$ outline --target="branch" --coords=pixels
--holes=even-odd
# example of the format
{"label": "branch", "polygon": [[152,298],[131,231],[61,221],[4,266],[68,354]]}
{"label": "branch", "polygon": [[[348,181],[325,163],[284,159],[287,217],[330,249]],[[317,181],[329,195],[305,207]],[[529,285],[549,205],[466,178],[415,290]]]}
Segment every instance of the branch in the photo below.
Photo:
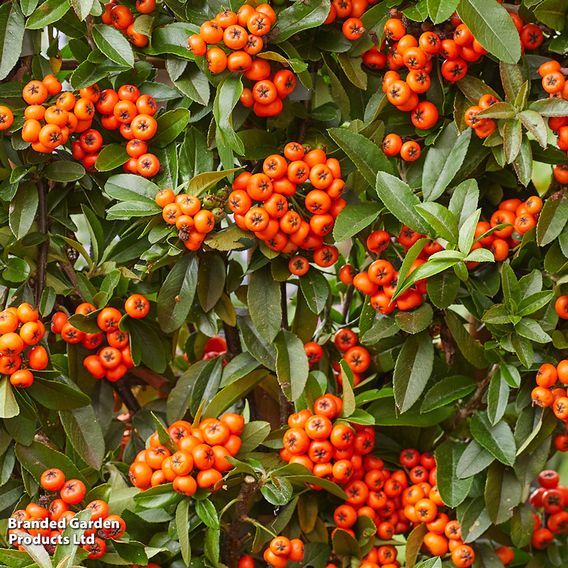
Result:
{"label": "branch", "polygon": [[289,330],[288,313],[288,303],[286,287],[286,282],[280,282],[281,300],[281,310],[282,314],[281,319],[281,328],[285,330]]}
{"label": "branch", "polygon": [[132,415],[133,414],[137,413],[141,408],[139,403],[126,382],[125,378],[121,378],[116,382],[112,383],[112,386]]}
{"label": "branch", "polygon": [[227,344],[227,358],[231,359],[243,352],[238,331],[236,327],[228,325],[224,321],[223,326],[224,333]]}
{"label": "branch", "polygon": [[343,305],[342,312],[342,320],[345,322],[349,312],[349,309],[351,305],[353,299],[354,291],[354,286],[350,285],[346,293]]}
{"label": "branch", "polygon": [[457,412],[450,424],[450,431],[456,431],[462,424],[468,418],[482,405],[484,395],[490,383],[492,378],[500,367],[494,363],[490,371],[478,385],[476,390],[465,406]]}
{"label": "branch", "polygon": [[46,281],[47,261],[49,247],[48,226],[48,216],[46,194],[46,188],[43,181],[38,181],[37,185],[38,195],[38,229],[41,234],[45,236],[45,240],[40,244],[38,252],[36,269],[35,288],[34,293],[36,306],[39,305],[40,300],[44,290]]}
{"label": "branch", "polygon": [[[235,515],[232,521],[229,529],[226,533],[230,544],[222,549],[226,552],[226,563],[230,566],[236,566],[241,553],[241,548],[242,535],[244,526],[248,519],[248,513],[250,506],[250,501],[258,491],[260,486],[259,482],[252,475],[246,475],[240,488],[235,509]],[[249,533],[247,529],[245,536]]]}
{"label": "branch", "polygon": [[161,390],[160,389],[169,382],[161,375],[151,370],[144,367],[134,367],[130,369],[129,374],[143,381],[157,390]]}

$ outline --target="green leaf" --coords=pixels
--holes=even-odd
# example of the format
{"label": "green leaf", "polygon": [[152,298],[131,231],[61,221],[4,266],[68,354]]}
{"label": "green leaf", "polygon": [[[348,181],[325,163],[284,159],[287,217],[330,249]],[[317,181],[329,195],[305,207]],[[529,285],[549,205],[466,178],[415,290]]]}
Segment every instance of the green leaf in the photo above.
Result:
{"label": "green leaf", "polygon": [[44,407],[54,410],[69,410],[82,407],[90,403],[90,398],[72,383],[68,384],[54,380],[49,380],[39,377],[35,377],[34,384],[28,388],[27,392]]}
{"label": "green leaf", "polygon": [[258,331],[249,318],[241,316],[237,316],[238,327],[241,332],[244,345],[247,351],[260,363],[271,370],[275,370],[275,359],[276,355],[274,346],[265,339]]}
{"label": "green leaf", "polygon": [[190,565],[191,559],[191,548],[189,536],[189,530],[190,526],[189,517],[189,509],[191,501],[189,499],[185,499],[180,501],[176,508],[175,518],[176,530],[183,560],[186,565]]}
{"label": "green leaf", "polygon": [[547,139],[548,135],[547,126],[544,120],[540,114],[532,110],[523,110],[519,115],[519,117],[523,125],[534,137],[542,148],[546,148],[548,143]]}
{"label": "green leaf", "polygon": [[309,372],[309,366],[303,343],[296,335],[283,329],[277,336],[274,342],[276,350],[276,366],[277,378],[284,393],[289,400],[294,401],[298,400],[304,392]]}
{"label": "green leaf", "polygon": [[503,147],[505,158],[507,163],[510,164],[516,159],[520,151],[523,135],[521,121],[517,119],[512,120],[505,120],[503,127]]}
{"label": "green leaf", "polygon": [[437,485],[442,499],[448,507],[455,508],[465,500],[468,495],[474,480],[473,477],[463,479],[459,479],[456,474],[457,465],[466,448],[465,444],[452,441],[446,441],[436,448],[435,452],[437,468]]}
{"label": "green leaf", "polygon": [[520,548],[524,548],[530,544],[532,535],[534,531],[534,515],[533,510],[530,505],[526,503],[514,509],[512,518],[511,519],[511,539],[514,545]]}
{"label": "green leaf", "polygon": [[134,56],[132,48],[125,36],[119,31],[111,26],[100,23],[93,26],[92,33],[93,40],[102,53],[108,57],[112,61],[122,66],[130,67],[134,67]]}
{"label": "green leaf", "polygon": [[474,366],[480,369],[486,367],[487,363],[482,345],[467,332],[459,316],[449,309],[446,313],[445,320],[452,335],[455,340],[457,345],[465,359]]}
{"label": "green leaf", "polygon": [[440,309],[446,309],[455,301],[460,285],[460,279],[452,272],[446,271],[429,278],[427,282],[427,288],[428,296],[433,305]]}
{"label": "green leaf", "polygon": [[460,458],[456,467],[456,476],[461,479],[473,476],[482,471],[493,462],[495,458],[486,450],[473,439],[468,445]]}
{"label": "green leaf", "polygon": [[14,417],[18,415],[20,411],[18,404],[14,395],[13,390],[8,378],[4,377],[3,379],[0,379],[0,418],[6,419]]}
{"label": "green leaf", "polygon": [[242,445],[239,453],[246,454],[256,449],[267,438],[270,433],[271,428],[269,422],[259,421],[254,421],[245,424],[243,432],[241,435]]}
{"label": "green leaf", "polygon": [[194,299],[197,283],[197,275],[198,267],[196,257],[192,254],[185,254],[176,263],[165,279],[159,291],[157,300],[158,306],[158,321],[163,331],[170,333],[180,328],[183,324],[189,313]]}
{"label": "green leaf", "polygon": [[479,498],[470,502],[469,504],[461,516],[458,513],[458,520],[460,521],[462,532],[462,538],[466,543],[475,541],[478,538],[491,526],[491,520],[485,507],[485,503],[483,498]]}
{"label": "green leaf", "polygon": [[356,409],[356,402],[353,390],[353,371],[350,369],[345,360],[341,360],[340,363],[341,373],[343,377],[343,391],[342,395],[343,403],[343,410],[342,414],[345,418],[351,416]]}
{"label": "green leaf", "polygon": [[420,334],[409,336],[406,340],[399,354],[395,365],[393,377],[394,393],[397,406],[402,413],[406,412],[419,398],[423,392],[430,377],[433,368],[434,352],[432,341],[428,333],[424,332]]}
{"label": "green leaf", "polygon": [[498,460],[506,465],[514,465],[516,454],[516,446],[512,431],[506,422],[501,421],[493,426],[490,422],[486,412],[479,412],[473,416],[470,425],[471,432],[475,440]]}
{"label": "green leaf", "polygon": [[413,528],[407,538],[405,556],[405,566],[408,568],[413,568],[416,564],[416,560],[423,545],[424,537],[427,534],[428,530],[425,523],[420,523]]}
{"label": "green leaf", "polygon": [[520,503],[522,495],[522,487],[512,470],[504,467],[495,461],[488,470],[485,488],[485,501],[488,513],[493,523],[499,525],[507,521],[512,517],[514,508]]}
{"label": "green leaf", "polygon": [[124,145],[116,143],[107,145],[100,152],[95,164],[96,169],[101,172],[106,172],[115,169],[128,161],[129,157],[124,146]]}
{"label": "green leaf", "polygon": [[200,519],[207,527],[214,528],[219,528],[220,524],[218,515],[214,505],[209,499],[200,499],[195,502],[195,510],[197,514]]}
{"label": "green leaf", "polygon": [[184,131],[188,124],[190,115],[189,110],[182,108],[177,108],[177,109],[165,112],[157,118],[157,132],[151,142],[162,149],[167,146],[177,138],[180,133]]}
{"label": "green leaf", "polygon": [[381,211],[380,205],[374,203],[368,202],[366,203],[348,205],[340,212],[335,221],[333,232],[334,241],[339,242],[349,239],[369,226],[375,221]]}
{"label": "green leaf", "polygon": [[542,22],[553,29],[560,31],[564,30],[565,26],[565,21],[567,13],[567,5],[561,0],[545,0],[537,5],[534,10],[535,16]]}
{"label": "green leaf", "polygon": [[167,421],[170,423],[183,418],[189,407],[192,395],[192,390],[194,385],[202,382],[206,382],[215,363],[214,359],[209,361],[199,361],[191,365],[180,377],[168,396],[167,407]]}
{"label": "green leaf", "polygon": [[26,28],[29,29],[36,30],[41,29],[61,19],[66,14],[70,7],[69,0],[47,0],[40,5],[31,15],[26,22]]}
{"label": "green leaf", "polygon": [[483,47],[500,60],[512,64],[517,62],[521,56],[521,47],[519,35],[508,13],[505,8],[493,0],[460,0],[457,11],[460,17]]}
{"label": "green leaf", "polygon": [[[515,118],[516,114],[515,109],[510,103],[504,102],[497,102],[488,108],[481,111],[478,116],[481,118],[506,119],[510,119]],[[506,66],[511,68],[517,69],[517,66]]]}
{"label": "green leaf", "polygon": [[447,405],[457,400],[464,398],[476,389],[476,384],[474,380],[469,377],[462,375],[456,375],[444,378],[437,382],[433,387],[428,390],[423,399],[420,409],[421,413],[428,412]]}
{"label": "green leaf", "polygon": [[552,338],[543,330],[540,324],[536,321],[528,318],[524,318],[519,323],[515,325],[515,332],[532,342],[544,344],[552,342]]}
{"label": "green leaf", "polygon": [[26,261],[16,257],[11,257],[6,262],[5,268],[2,271],[2,277],[9,282],[14,283],[20,283],[27,280],[31,272],[30,267]]}
{"label": "green leaf", "polygon": [[568,198],[565,194],[559,197],[554,196],[546,200],[538,220],[536,232],[537,243],[541,246],[546,246],[556,239],[562,232],[568,221]]}
{"label": "green leaf", "polygon": [[259,369],[249,373],[242,377],[226,385],[216,394],[205,408],[203,412],[203,417],[218,417],[228,408],[238,401],[243,399],[250,391],[268,375],[267,371],[263,369]]}
{"label": "green leaf", "polygon": [[415,208],[423,218],[434,230],[434,236],[442,238],[452,244],[456,243],[458,239],[458,224],[456,216],[442,205],[438,203],[431,202],[419,203]]}
{"label": "green leaf", "polygon": [[152,182],[138,175],[126,174],[120,174],[112,176],[108,179],[104,187],[105,193],[112,198],[121,201],[140,201],[149,204],[155,204],[154,199],[160,188]]}
{"label": "green leaf", "polygon": [[16,194],[9,207],[9,225],[12,232],[17,239],[20,239],[27,235],[33,225],[38,206],[39,199],[38,194],[38,189],[34,183],[24,183],[19,186]]}
{"label": "green leaf", "polygon": [[437,139],[435,144],[429,148],[424,164],[422,180],[423,197],[425,201],[434,201],[440,197],[456,175],[460,170],[468,150],[473,129],[467,129],[460,134],[457,129],[455,122],[451,122]]}
{"label": "green leaf", "polygon": [[213,172],[202,172],[193,177],[189,182],[186,192],[189,194],[197,196],[201,194],[218,183],[220,181],[232,174],[240,170],[242,168],[232,168],[232,169]]}
{"label": "green leaf", "polygon": [[[240,155],[244,154],[244,145],[241,139],[237,135],[233,127],[232,120],[232,112],[238,102],[243,89],[242,81],[240,77],[228,77],[219,84],[213,106],[213,113],[217,127],[216,135],[218,148],[224,146]],[[225,160],[222,160],[224,166],[229,167]]]}
{"label": "green leaf", "polygon": [[354,132],[345,128],[332,128],[327,131],[334,141],[343,151],[353,163],[370,186],[374,187],[376,183],[376,176],[379,171],[385,171],[394,174],[395,172],[392,164],[389,160],[382,152],[377,145],[364,136]]}
{"label": "green leaf", "polygon": [[525,317],[538,311],[547,305],[552,300],[554,293],[550,290],[546,290],[541,292],[538,292],[522,299],[517,308],[516,315]]}
{"label": "green leaf", "polygon": [[362,69],[361,60],[359,57],[352,57],[350,54],[341,54],[337,55],[337,59],[341,68],[350,82],[359,89],[363,90],[367,89],[368,80],[366,72]]}
{"label": "green leaf", "polygon": [[399,178],[385,172],[379,171],[376,178],[376,190],[379,197],[390,212],[401,222],[418,232],[424,234],[430,232],[430,227],[416,211],[416,206],[420,204],[418,197],[414,194],[410,186]]}
{"label": "green leaf", "polygon": [[524,137],[523,136],[519,153],[513,162],[513,166],[518,178],[522,185],[526,187],[531,180],[533,165],[533,152],[528,138]]}
{"label": "green leaf", "polygon": [[457,8],[459,0],[427,0],[428,11],[430,18],[434,24],[439,24],[447,20]]}
{"label": "green leaf", "polygon": [[510,342],[514,350],[523,366],[528,369],[532,364],[534,360],[534,350],[531,342],[528,340],[517,334],[510,334]]}
{"label": "green leaf", "polygon": [[278,16],[277,26],[278,32],[276,36],[275,43],[281,43],[298,33],[305,30],[321,26],[329,14],[330,4],[330,0],[307,0],[303,2],[296,2],[279,13]]}
{"label": "green leaf", "polygon": [[208,312],[216,305],[224,291],[226,278],[226,267],[223,259],[219,254],[213,253],[208,255],[206,262],[200,263],[199,270],[197,288],[197,293],[200,304],[204,311]]}
{"label": "green leaf", "polygon": [[369,329],[360,337],[360,341],[365,345],[374,345],[383,339],[394,336],[398,333],[399,328],[394,318],[383,316],[378,316]]}
{"label": "green leaf", "polygon": [[403,331],[410,334],[417,334],[429,327],[433,320],[433,310],[429,304],[422,304],[420,307],[412,311],[405,312],[399,311],[395,316],[395,320],[399,328]]}
{"label": "green leaf", "polygon": [[486,93],[491,94],[498,98],[500,98],[498,94],[482,80],[467,74],[466,76],[457,83],[458,87],[471,104],[477,105],[480,98]]}
{"label": "green leaf", "polygon": [[105,444],[101,428],[92,407],[89,405],[81,408],[59,412],[59,416],[64,429],[70,442],[77,453],[87,464],[97,470],[102,467],[105,451]]}
{"label": "green leaf", "polygon": [[327,302],[330,292],[329,284],[321,272],[314,270],[310,270],[307,274],[300,279],[300,288],[303,296],[309,308],[313,313],[317,314],[321,313]]}
{"label": "green leaf", "polygon": [[487,398],[487,414],[490,422],[494,425],[499,422],[504,415],[508,402],[510,390],[508,384],[500,373],[496,373],[491,379],[489,386]]}
{"label": "green leaf", "polygon": [[293,494],[293,488],[290,482],[285,477],[281,477],[273,474],[265,484],[263,484],[260,490],[265,500],[271,504],[277,506],[281,506],[287,504],[290,500]]}
{"label": "green leaf", "polygon": [[180,91],[190,99],[203,106],[207,106],[210,100],[210,86],[206,75],[197,67],[189,66],[182,74],[182,75],[173,82],[176,87]]}
{"label": "green leaf", "polygon": [[136,201],[125,201],[116,204],[107,209],[107,214],[106,218],[109,220],[129,220],[133,217],[148,217],[160,213],[160,208],[153,202],[149,201],[145,201],[140,198]]}
{"label": "green leaf", "polygon": [[471,214],[463,223],[459,231],[458,246],[460,251],[466,254],[470,252],[474,242],[475,236],[475,232],[481,213],[481,209],[478,209]]}
{"label": "green leaf", "polygon": [[77,16],[81,21],[85,20],[89,14],[94,4],[94,0],[71,0],[71,5]]}
{"label": "green leaf", "polygon": [[47,179],[54,181],[63,183],[72,182],[81,179],[85,174],[85,168],[79,163],[67,160],[59,160],[49,163],[46,167],[43,172]]}
{"label": "green leaf", "polygon": [[136,365],[142,363],[150,369],[158,373],[162,373],[166,370],[168,359],[168,355],[161,336],[155,326],[144,320],[129,319],[125,322],[125,326],[130,333],[132,357]]}
{"label": "green leaf", "polygon": [[562,117],[568,115],[568,101],[563,99],[555,98],[548,98],[544,99],[540,99],[533,102],[529,105],[529,109],[536,112],[544,117]]}
{"label": "green leaf", "polygon": [[251,319],[256,328],[263,337],[270,343],[274,340],[280,329],[282,316],[281,299],[281,291],[279,283],[273,279],[268,264],[250,275],[247,293],[247,303]]}
{"label": "green leaf", "polygon": [[35,441],[28,446],[24,446],[20,444],[16,444],[15,448],[16,456],[23,467],[32,475],[35,480],[39,482],[42,473],[49,468],[55,467],[63,471],[67,479],[75,478],[86,481],[82,474],[70,458],[46,445]]}
{"label": "green leaf", "polygon": [[426,413],[420,414],[417,412],[407,412],[403,414],[399,414],[393,397],[385,396],[371,404],[367,410],[370,414],[374,416],[377,426],[390,426],[399,427],[403,426],[422,427],[429,427],[441,423],[455,413],[453,408],[442,408]]}
{"label": "green leaf", "polygon": [[0,6],[0,80],[7,76],[17,63],[21,53],[24,35],[24,18],[19,6],[16,2],[8,2]]}

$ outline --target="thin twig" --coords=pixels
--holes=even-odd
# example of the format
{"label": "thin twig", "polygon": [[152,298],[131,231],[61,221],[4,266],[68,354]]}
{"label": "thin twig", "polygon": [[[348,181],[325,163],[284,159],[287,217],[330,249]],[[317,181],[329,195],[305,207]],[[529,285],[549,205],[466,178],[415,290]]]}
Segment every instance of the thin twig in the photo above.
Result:
{"label": "thin twig", "polygon": [[47,267],[47,260],[49,247],[48,224],[48,215],[45,183],[41,180],[37,182],[38,200],[38,230],[46,239],[40,244],[38,252],[36,268],[35,289],[35,299],[36,305],[39,305],[41,297],[45,288]]}
{"label": "thin twig", "polygon": [[350,307],[353,300],[354,292],[354,286],[350,285],[346,293],[342,309],[342,321],[346,321],[347,315],[348,317]]}
{"label": "thin twig", "polygon": [[135,377],[140,379],[157,390],[160,390],[168,381],[161,375],[143,367],[134,367],[130,370],[130,374]]}
{"label": "thin twig", "polygon": [[242,353],[242,348],[238,330],[236,327],[223,323],[223,328],[225,336],[227,343],[227,354],[226,358],[231,359]]}
{"label": "thin twig", "polygon": [[281,313],[282,311],[281,320],[281,328],[285,330],[289,330],[288,313],[288,302],[286,286],[286,282],[280,282],[281,300]]}
{"label": "thin twig", "polygon": [[141,409],[140,405],[138,401],[132,392],[126,381],[125,377],[116,382],[112,383],[113,388],[125,405],[132,415],[136,413]]}

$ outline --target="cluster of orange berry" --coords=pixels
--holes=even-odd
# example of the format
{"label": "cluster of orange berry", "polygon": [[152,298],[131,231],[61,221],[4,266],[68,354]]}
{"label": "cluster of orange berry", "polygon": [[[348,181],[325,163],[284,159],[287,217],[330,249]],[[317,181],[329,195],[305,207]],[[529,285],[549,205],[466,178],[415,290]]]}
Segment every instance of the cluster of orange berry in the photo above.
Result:
{"label": "cluster of orange berry", "polygon": [[[263,558],[268,564],[274,568],[285,568],[289,562],[301,562],[304,558],[304,544],[299,538],[289,539],[284,536],[278,536],[273,538],[263,553]],[[243,568],[239,560],[238,568]],[[254,568],[254,560],[253,567]]]}
{"label": "cluster of orange berry", "polygon": [[465,111],[464,120],[469,127],[474,129],[475,134],[482,139],[489,137],[497,128],[497,124],[495,120],[490,118],[484,118],[476,116],[481,112],[500,101],[497,98],[491,94],[485,94],[480,97],[477,105],[471,106]]}
{"label": "cluster of orange berry", "polygon": [[[332,265],[337,260],[338,254],[335,248],[324,243],[324,238],[331,233],[337,216],[347,203],[340,197],[346,182],[342,180],[339,160],[328,157],[322,149],[305,150],[301,143],[291,142],[285,146],[283,155],[273,154],[264,160],[262,173],[243,172],[235,178],[228,200],[229,207],[234,214],[235,223],[243,230],[252,232],[272,250],[288,254],[300,249],[313,252],[313,262],[323,267]],[[295,257],[296,263],[289,267],[298,275],[306,274],[310,266],[304,257]]]}
{"label": "cluster of orange berry", "polygon": [[[402,311],[411,310],[421,305],[426,291],[426,280],[421,280],[416,283],[393,302],[391,299],[398,285],[398,272],[390,262],[385,259],[377,259],[370,264],[367,269],[356,273],[351,265],[347,264],[342,267],[339,274],[340,280],[345,284],[352,284],[362,293],[371,297],[371,304],[375,310],[385,315],[391,314],[395,309]],[[391,236],[386,230],[374,230],[369,236],[366,243],[368,251],[375,254],[382,254],[391,245]],[[423,236],[404,225],[396,240],[406,251]],[[409,274],[425,262],[428,257],[443,248],[435,241],[431,241],[424,248],[419,258],[415,260],[410,269]]]}
{"label": "cluster of orange berry", "polygon": [[554,470],[544,470],[539,473],[537,480],[539,487],[534,489],[529,498],[530,504],[538,511],[534,513],[534,525],[532,537],[532,546],[538,550],[547,549],[554,541],[556,535],[568,534],[568,487],[560,484],[560,474]]}
{"label": "cluster of orange berry", "polygon": [[426,523],[428,531],[424,537],[424,547],[431,556],[444,556],[450,552],[452,562],[459,568],[472,566],[476,557],[474,551],[470,546],[463,543],[460,524],[457,520],[450,520],[447,514],[440,510],[444,505],[439,493],[436,482],[436,464],[435,457],[430,453],[421,454],[417,450],[409,448],[402,451],[400,457],[401,465],[407,469],[409,484],[401,484],[399,496],[401,500],[402,514],[415,526],[421,523]]}
{"label": "cluster of orange berry", "polygon": [[167,188],[159,191],[155,198],[156,203],[163,209],[162,216],[165,222],[169,225],[174,225],[178,231],[178,236],[187,250],[195,251],[198,250],[206,237],[215,227],[216,218],[213,212],[207,209],[202,208],[201,200],[197,197],[191,194],[181,193],[176,196],[172,189]]}
{"label": "cluster of orange berry", "polygon": [[[283,101],[297,86],[297,78],[293,71],[282,69],[273,73],[269,60],[255,57],[265,48],[265,38],[277,21],[276,13],[268,3],[262,3],[255,7],[248,4],[242,5],[237,12],[225,10],[217,14],[213,20],[208,20],[201,25],[199,34],[193,34],[188,39],[188,46],[194,55],[207,58],[209,70],[215,75],[227,69],[232,72],[243,73],[245,78],[253,82],[252,87],[245,87],[240,97],[241,103],[248,108],[252,108],[255,115],[264,117],[273,116],[282,113]],[[222,43],[225,50],[218,45]]]}
{"label": "cluster of orange berry", "polygon": [[129,476],[133,485],[143,490],[168,482],[173,482],[173,490],[187,496],[193,496],[198,488],[214,491],[220,487],[224,474],[234,467],[226,458],[237,456],[241,446],[241,436],[244,426],[244,419],[240,414],[225,413],[220,419],[208,418],[193,426],[188,422],[181,420],[175,422],[167,429],[175,450],[173,454],[161,441],[157,432],[151,435],[147,449],[140,451],[129,469]]}
{"label": "cluster of orange berry", "polygon": [[[46,491],[57,494],[52,496],[47,495],[40,497],[40,503],[30,502],[25,508],[14,511],[11,516],[20,526],[14,529],[9,529],[8,534],[24,533],[41,539],[41,543],[49,554],[53,554],[57,545],[62,543],[62,532],[76,514],[72,508],[78,506],[84,499],[87,492],[85,484],[80,479],[72,479],[66,480],[64,472],[56,468],[50,468],[43,472],[40,479],[40,485]],[[95,527],[87,529],[84,533],[85,538],[94,536],[93,542],[83,544],[82,548],[89,552],[88,559],[98,559],[106,553],[108,539],[117,540],[122,536],[126,529],[126,523],[119,515],[109,514],[109,504],[100,498],[87,504],[85,508],[91,511],[90,521],[97,522],[100,528]],[[19,549],[24,550],[21,545],[16,544]]]}
{"label": "cluster of orange berry", "polygon": [[314,402],[313,413],[308,409],[301,410],[289,416],[288,421],[289,428],[283,436],[283,449],[279,452],[282,459],[289,463],[299,463],[309,469],[316,477],[328,479],[343,486],[355,479],[359,479],[364,475],[363,458],[373,450],[375,439],[374,427],[350,425],[343,421],[332,422],[342,414],[343,401],[335,395],[328,393],[320,397]]}
{"label": "cluster of orange berry", "polygon": [[[472,248],[487,248],[492,252],[497,262],[503,261],[508,257],[510,249],[519,244],[523,235],[536,226],[543,202],[539,196],[532,196],[523,201],[517,198],[508,199],[501,202],[497,211],[492,214],[489,222],[485,221],[478,222],[475,232],[475,239],[478,239]],[[494,229],[501,225],[506,225],[499,229]],[[470,268],[476,267],[470,264]]]}
{"label": "cluster of orange berry", "polygon": [[[91,350],[98,349],[96,354],[86,356],[82,364],[94,379],[106,379],[111,382],[115,382],[122,378],[133,365],[130,348],[128,333],[118,328],[123,315],[119,309],[112,307],[105,307],[97,313],[96,323],[101,332],[91,333],[85,332],[75,327],[68,320],[68,316],[64,312],[58,311],[52,316],[51,329],[53,333],[60,334],[64,342],[71,344],[80,344],[87,349]],[[126,314],[130,317],[137,319],[145,318],[150,309],[150,305],[146,297],[140,294],[133,294],[126,300],[124,307]],[[96,306],[85,302],[76,307],[75,314],[86,316],[96,311]]]}
{"label": "cluster of orange berry", "polygon": [[[562,360],[556,366],[550,363],[545,363],[540,366],[536,376],[536,382],[537,386],[532,390],[531,396],[534,404],[543,407],[551,407],[556,417],[567,425],[568,423],[568,396],[566,390],[566,385],[568,385],[568,360]],[[558,382],[562,386],[556,386]]]}
{"label": "cluster of orange berry", "polygon": [[[136,31],[135,26],[135,19],[134,15],[129,7],[125,5],[120,5],[116,0],[112,0],[104,5],[104,11],[101,17],[102,22],[107,25],[111,25],[116,29],[124,33],[133,46],[143,48],[147,46],[149,41],[149,37]],[[156,7],[156,0],[136,0],[136,11],[141,15],[148,15],[153,13]]]}
{"label": "cluster of orange berry", "polygon": [[[411,119],[414,126],[422,130],[431,128],[438,121],[438,109],[427,101],[419,102],[419,95],[427,92],[431,85],[432,57],[438,55],[444,59],[441,68],[442,77],[453,84],[468,74],[468,63],[478,62],[488,52],[455,13],[449,19],[454,28],[453,37],[444,39],[435,31],[425,31],[418,37],[410,33],[400,15],[388,19],[383,27],[386,39],[379,48],[373,47],[362,55],[363,63],[369,68],[377,70],[388,66],[389,70],[384,76],[383,89],[389,101],[401,111],[412,113]],[[535,24],[530,23],[525,25],[517,14],[511,12],[510,15],[519,32],[523,49],[537,49],[544,40],[542,30]],[[407,73],[402,79],[398,71],[404,68]],[[418,159],[419,153],[413,152],[412,159]],[[393,155],[399,153],[392,149]],[[386,49],[387,55],[382,52]]]}
{"label": "cluster of orange berry", "polygon": [[[127,153],[130,157],[123,167],[125,172],[141,175],[145,177],[152,177],[157,174],[160,168],[160,163],[156,155],[148,152],[148,144],[157,132],[158,125],[154,116],[158,109],[155,99],[149,95],[141,95],[140,90],[134,85],[126,84],[119,87],[117,91],[111,88],[100,91],[96,84],[92,87],[97,91],[94,100],[97,112],[101,115],[100,121],[103,128],[109,131],[118,130],[122,136],[127,141],[126,148]],[[102,144],[102,138],[99,132],[93,131],[93,143],[100,148]],[[80,148],[84,150],[90,145],[83,143]]]}
{"label": "cluster of orange berry", "polygon": [[79,98],[70,92],[62,93],[53,104],[45,108],[44,104],[49,98],[61,94],[62,84],[54,75],[50,74],[40,80],[31,80],[23,88],[22,97],[28,106],[24,110],[25,121],[21,132],[22,140],[30,143],[35,151],[42,153],[50,154],[58,147],[66,143],[72,134],[79,134],[90,129],[95,113],[93,97],[95,90],[91,87],[79,90]]}
{"label": "cluster of orange berry", "polygon": [[329,13],[323,25],[328,25],[333,23],[338,19],[343,21],[341,28],[344,36],[351,41],[355,41],[361,38],[365,31],[364,23],[360,19],[370,6],[377,4],[378,0],[332,0]]}
{"label": "cluster of orange berry", "polygon": [[0,312],[0,374],[9,376],[10,383],[16,387],[28,388],[35,382],[32,370],[43,370],[47,368],[49,361],[48,352],[42,345],[38,345],[45,335],[45,327],[39,318],[38,311],[27,303],[23,303],[16,307],[10,307]]}
{"label": "cluster of orange berry", "polygon": [[[336,332],[334,339],[334,343],[338,350],[352,372],[354,387],[361,383],[364,374],[370,366],[372,361],[370,353],[365,347],[359,344],[358,340],[358,336],[351,328],[342,328]],[[309,364],[311,368],[315,367],[323,357],[324,351],[322,345],[314,341],[305,344],[304,348]],[[332,367],[336,374],[336,379],[340,389],[343,385],[343,379],[340,364],[336,361],[332,361]]]}

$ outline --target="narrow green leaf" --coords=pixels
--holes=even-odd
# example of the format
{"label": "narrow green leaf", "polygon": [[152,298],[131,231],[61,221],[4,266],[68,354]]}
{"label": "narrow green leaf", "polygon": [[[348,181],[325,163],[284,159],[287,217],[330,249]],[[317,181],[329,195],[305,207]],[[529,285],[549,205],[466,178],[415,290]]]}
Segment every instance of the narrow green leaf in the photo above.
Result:
{"label": "narrow green leaf", "polygon": [[402,413],[406,412],[419,398],[423,392],[430,377],[433,368],[434,352],[432,341],[428,333],[424,332],[417,335],[412,335],[407,338],[397,358],[393,376],[394,393],[397,406]]}

